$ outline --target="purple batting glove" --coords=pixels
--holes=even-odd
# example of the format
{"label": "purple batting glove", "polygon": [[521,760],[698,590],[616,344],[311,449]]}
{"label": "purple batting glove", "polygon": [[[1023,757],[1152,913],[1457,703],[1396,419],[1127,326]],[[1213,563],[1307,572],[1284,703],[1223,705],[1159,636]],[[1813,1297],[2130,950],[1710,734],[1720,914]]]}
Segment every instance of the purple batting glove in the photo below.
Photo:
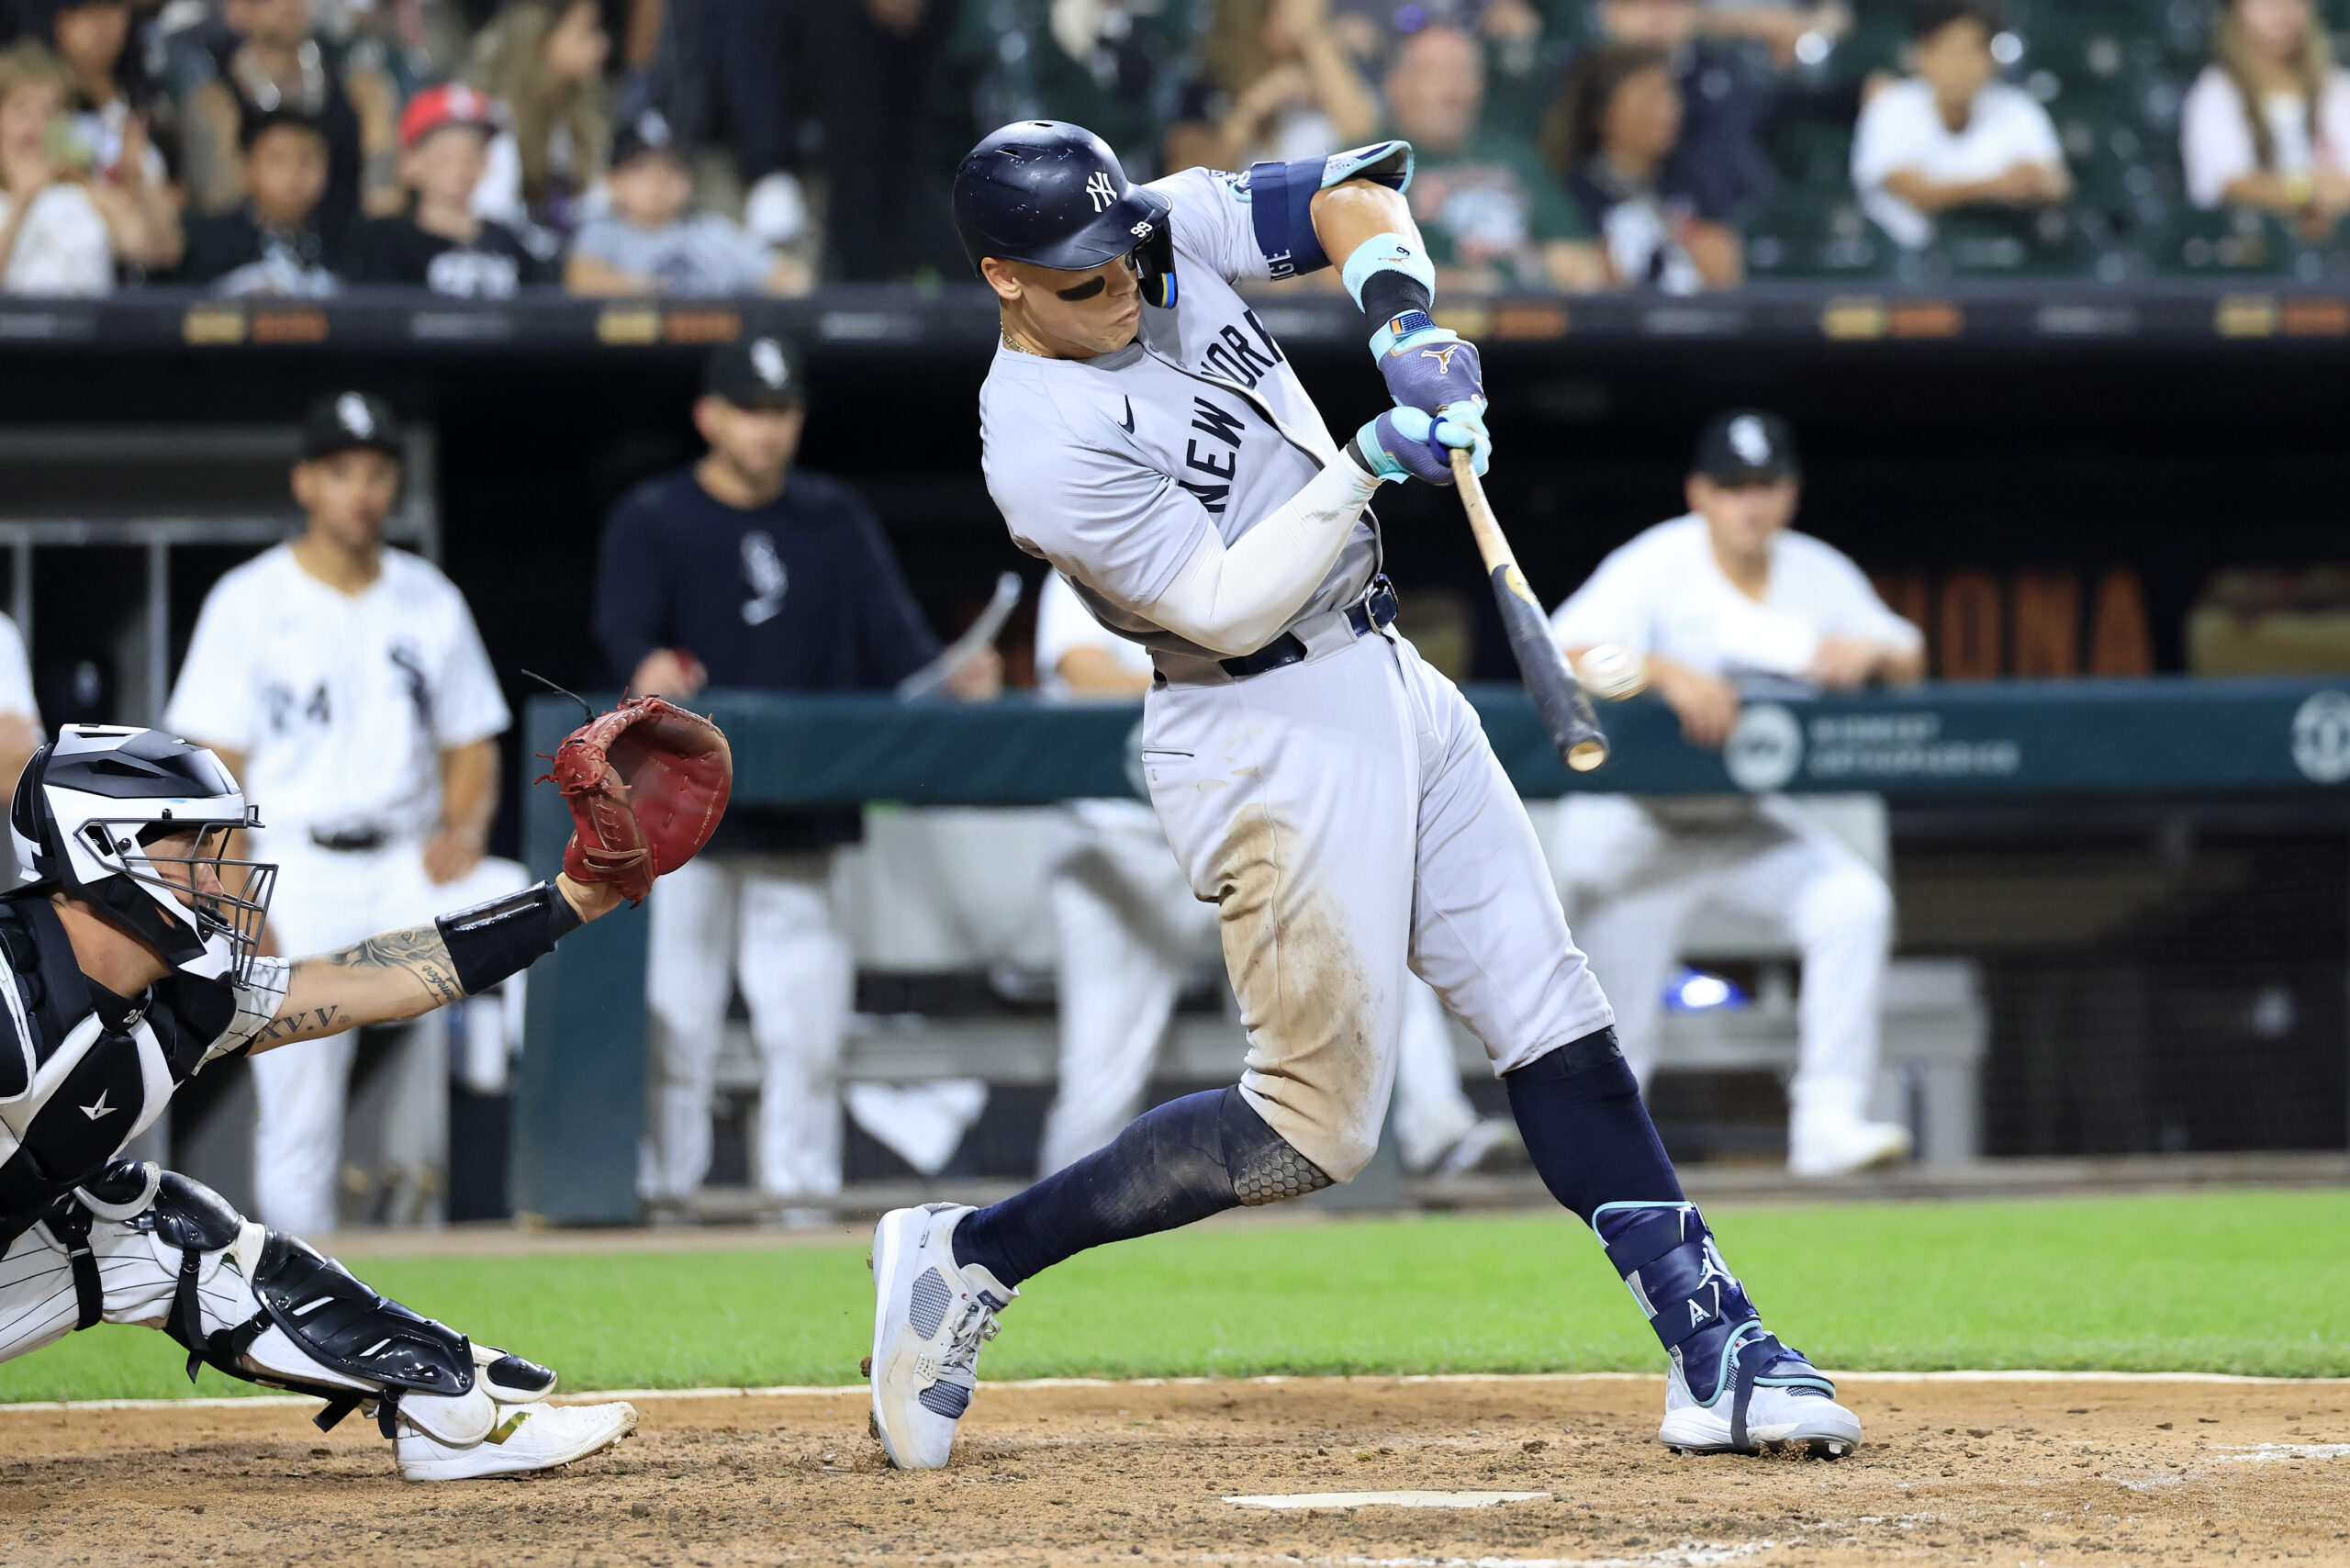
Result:
{"label": "purple batting glove", "polygon": [[1400,408],[1382,414],[1360,428],[1354,438],[1355,448],[1371,472],[1387,480],[1416,478],[1433,485],[1449,487],[1456,484],[1449,457],[1453,449],[1468,450],[1475,454],[1474,471],[1482,476],[1490,443],[1483,434],[1481,417],[1438,420],[1416,409]]}
{"label": "purple batting glove", "polygon": [[1397,405],[1438,415],[1449,405],[1484,398],[1479,350],[1449,330],[1436,326],[1423,311],[1410,311],[1385,324],[1373,337],[1372,349],[1390,394]]}

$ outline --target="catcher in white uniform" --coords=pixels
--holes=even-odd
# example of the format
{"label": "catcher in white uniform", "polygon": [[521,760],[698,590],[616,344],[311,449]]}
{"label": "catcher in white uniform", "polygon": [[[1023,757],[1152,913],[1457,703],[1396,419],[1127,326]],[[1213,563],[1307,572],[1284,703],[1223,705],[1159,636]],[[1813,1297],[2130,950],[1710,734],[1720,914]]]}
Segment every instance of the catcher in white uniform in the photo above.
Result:
{"label": "catcher in white uniform", "polygon": [[[1131,800],[1100,799],[1068,801],[1049,890],[1058,934],[1058,1067],[1056,1096],[1045,1124],[1037,1170],[1049,1175],[1108,1143],[1135,1115],[1183,985],[1197,958],[1214,947],[1217,923],[1214,907],[1195,898],[1151,807]],[[1416,979],[1404,986],[1393,1116],[1398,1153],[1409,1171],[1466,1172],[1514,1139],[1514,1126],[1503,1117],[1481,1117],[1463,1092],[1441,1002]],[[1146,694],[1153,674],[1147,652],[1100,626],[1062,577],[1046,578],[1038,603],[1035,661],[1044,690],[1069,700],[1130,700]]]}
{"label": "catcher in white uniform", "polygon": [[[226,573],[208,593],[165,715],[165,726],[212,749],[273,815],[251,849],[283,868],[270,933],[279,950],[320,951],[515,890],[529,880],[522,866],[484,855],[498,797],[498,737],[511,721],[463,594],[431,563],[382,543],[381,531],[399,491],[401,446],[392,410],[378,398],[349,391],[319,399],[308,412],[292,487],[309,516],[305,533]],[[305,1051],[255,1058],[254,1192],[262,1218],[283,1228],[320,1234],[337,1226],[345,1099],[358,1036],[346,1032]],[[413,1217],[432,1200],[445,1159],[447,1059],[442,1019],[411,1030],[384,1141],[395,1206]],[[472,1029],[502,1033],[511,1012],[488,1002],[466,1013]]]}
{"label": "catcher in white uniform", "polygon": [[[1879,1048],[1879,991],[1892,935],[1892,895],[1874,867],[1784,796],[1639,799],[1580,793],[1559,802],[1553,846],[1586,952],[1609,980],[1619,1040],[1644,1084],[1655,1062],[1662,998],[1688,921],[1713,902],[1780,924],[1800,948],[1799,1066],[1790,1086],[1789,1166],[1799,1175],[1832,1175],[1900,1159],[1909,1151],[1907,1129],[1863,1114]],[[1691,513],[1649,529],[1609,554],[1590,579],[1553,613],[1554,634],[1603,692],[1628,696],[1645,678],[1675,710],[1692,744],[1718,749],[1738,718],[1740,678],[1766,676],[1837,689],[1919,678],[1923,645],[1919,630],[1887,608],[1854,564],[1824,542],[1787,530],[1798,502],[1799,469],[1790,430],[1777,416],[1751,411],[1722,415],[1704,433],[1687,486]]]}
{"label": "catcher in white uniform", "polygon": [[[1016,543],[1053,563],[1102,624],[1151,650],[1141,762],[1155,808],[1196,897],[1213,902],[1249,1046],[1239,1084],[1158,1106],[1095,1153],[986,1210],[936,1204],[884,1215],[875,1235],[876,1327],[869,1369],[874,1422],[893,1463],[942,1466],[976,1383],[977,1355],[1022,1283],[1079,1250],[1349,1180],[1372,1155],[1393,1081],[1406,965],[1486,1046],[1536,1169],[1563,1204],[1592,1224],[1673,1360],[1662,1440],[1681,1449],[1746,1451],[1778,1441],[1843,1452],[1861,1431],[1826,1378],[1767,1331],[1673,1176],[1615,1038],[1608,1003],[1572,941],[1527,815],[1462,695],[1388,630],[1394,609],[1368,501],[1383,482],[1449,483],[1453,452],[1488,453],[1477,351],[1428,318],[1436,277],[1404,199],[1412,150],[1399,141],[1236,175],[1193,170],[1135,188],[1101,140],[1073,125],[1029,120],[997,130],[966,156],[954,183],[955,216],[974,265],[998,295],[1003,336],[980,398],[987,477]],[[1358,304],[1393,406],[1338,444],[1237,284],[1336,263]]]}

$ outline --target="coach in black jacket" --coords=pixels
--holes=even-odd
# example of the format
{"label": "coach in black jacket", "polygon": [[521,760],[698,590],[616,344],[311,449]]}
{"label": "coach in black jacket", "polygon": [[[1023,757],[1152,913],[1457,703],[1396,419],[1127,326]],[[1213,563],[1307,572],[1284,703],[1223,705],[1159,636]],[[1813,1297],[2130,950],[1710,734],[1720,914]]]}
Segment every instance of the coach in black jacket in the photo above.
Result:
{"label": "coach in black jacket", "polygon": [[[805,416],[803,365],[787,343],[762,336],[713,353],[693,417],[711,450],[690,468],[641,484],[613,509],[605,531],[595,628],[614,670],[634,691],[686,700],[707,687],[804,691],[887,689],[940,651],[869,509],[847,484],[793,466]],[[840,1184],[840,1107],[836,1070],[853,991],[852,959],[831,909],[831,848],[860,836],[857,812],[789,812],[750,808],[733,811],[708,851],[665,880],[652,908],[648,980],[655,1084],[639,1191],[655,1206],[677,1204],[699,1186],[710,1165],[711,1072],[732,985],[741,984],[765,1066],[753,1171],[784,1219],[811,1218]],[[948,682],[956,696],[984,700],[1001,689],[1001,665],[989,651]]]}

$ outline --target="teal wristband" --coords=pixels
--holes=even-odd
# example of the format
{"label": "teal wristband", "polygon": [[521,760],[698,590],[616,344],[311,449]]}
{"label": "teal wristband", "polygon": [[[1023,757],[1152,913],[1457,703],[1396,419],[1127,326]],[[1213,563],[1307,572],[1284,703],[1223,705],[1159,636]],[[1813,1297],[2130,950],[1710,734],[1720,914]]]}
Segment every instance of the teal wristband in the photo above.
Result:
{"label": "teal wristband", "polygon": [[1433,296],[1436,281],[1434,269],[1420,243],[1391,231],[1376,235],[1359,245],[1344,263],[1340,277],[1359,308],[1364,308],[1363,288],[1373,274],[1382,271],[1395,271],[1420,283]]}

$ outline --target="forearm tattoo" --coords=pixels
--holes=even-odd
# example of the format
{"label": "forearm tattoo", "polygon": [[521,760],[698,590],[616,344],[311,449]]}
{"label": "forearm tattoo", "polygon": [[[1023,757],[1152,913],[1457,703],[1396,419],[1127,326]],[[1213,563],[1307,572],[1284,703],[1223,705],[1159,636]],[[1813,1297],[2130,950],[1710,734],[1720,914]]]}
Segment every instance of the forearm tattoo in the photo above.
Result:
{"label": "forearm tattoo", "polygon": [[252,1036],[253,1049],[266,1049],[299,1037],[319,1037],[340,1032],[339,1022],[346,1016],[346,1010],[339,1004],[330,1002],[291,1014],[283,1014],[263,1025]]}
{"label": "forearm tattoo", "polygon": [[378,935],[323,957],[324,963],[352,970],[397,970],[406,972],[421,985],[435,1006],[448,1005],[466,996],[442,935],[435,924],[428,924]]}

